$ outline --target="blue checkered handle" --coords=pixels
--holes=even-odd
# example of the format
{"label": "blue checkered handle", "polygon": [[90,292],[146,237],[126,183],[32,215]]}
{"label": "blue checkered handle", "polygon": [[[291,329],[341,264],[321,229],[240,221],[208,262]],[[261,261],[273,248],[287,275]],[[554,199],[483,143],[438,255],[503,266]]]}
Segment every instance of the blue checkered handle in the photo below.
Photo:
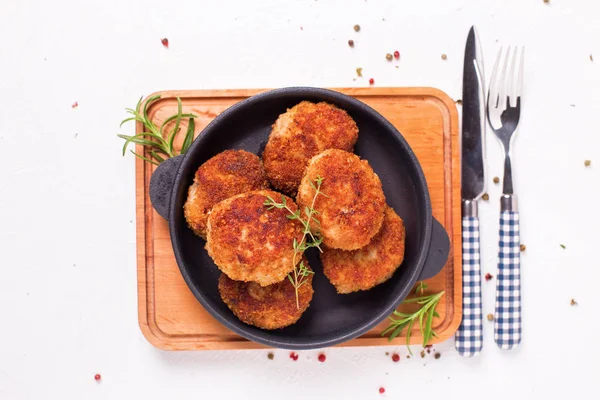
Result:
{"label": "blue checkered handle", "polygon": [[480,255],[480,242],[479,219],[475,216],[465,216],[462,220],[462,239],[463,281],[463,316],[462,321],[455,338],[455,347],[460,355],[470,357],[478,354],[482,351],[483,340],[482,311],[481,280]]}
{"label": "blue checkered handle", "polygon": [[521,312],[520,239],[519,214],[516,208],[512,211],[501,211],[500,220],[499,255],[497,277],[495,312],[494,337],[496,343],[502,349],[511,349],[517,346],[521,340]]}

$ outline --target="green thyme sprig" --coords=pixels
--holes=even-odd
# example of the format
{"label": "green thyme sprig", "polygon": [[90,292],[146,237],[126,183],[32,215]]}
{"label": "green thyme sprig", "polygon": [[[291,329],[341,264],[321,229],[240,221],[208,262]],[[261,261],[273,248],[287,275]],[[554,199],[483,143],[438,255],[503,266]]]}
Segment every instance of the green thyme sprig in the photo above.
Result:
{"label": "green thyme sprig", "polygon": [[414,324],[418,322],[423,338],[423,347],[425,347],[434,336],[438,337],[432,327],[434,317],[438,318],[440,317],[435,309],[445,292],[442,291],[436,294],[424,295],[424,291],[428,288],[426,282],[420,282],[415,291],[415,295],[420,293],[420,296],[403,300],[402,304],[412,303],[416,303],[422,306],[418,310],[410,314],[394,311],[393,315],[398,318],[389,317],[390,321],[390,325],[380,334],[384,336],[390,331],[389,341],[391,341],[399,335],[407,327],[407,332],[406,343],[411,355],[412,353],[409,344],[410,343],[411,331]]}
{"label": "green thyme sprig", "polygon": [[[188,150],[192,143],[195,129],[195,124],[194,120],[197,116],[190,113],[182,113],[182,103],[179,97],[177,98],[178,108],[177,114],[166,119],[160,127],[153,123],[149,117],[147,112],[149,105],[160,98],[160,95],[156,95],[149,98],[141,109],[142,97],[138,102],[135,110],[130,108],[126,108],[127,112],[132,115],[121,122],[120,127],[125,123],[129,121],[137,121],[142,123],[144,127],[144,132],[131,136],[120,134],[116,135],[125,140],[123,148],[123,154],[124,156],[130,143],[139,144],[148,149],[149,158],[130,150],[134,155],[152,164],[157,165],[166,159],[178,155],[174,147],[174,142],[176,137],[180,130],[180,123],[183,118],[189,118],[188,128],[179,154],[183,154]],[[169,131],[165,131],[165,127],[172,121],[175,121],[173,129]]]}
{"label": "green thyme sprig", "polygon": [[270,197],[265,200],[264,205],[269,209],[277,208],[278,209],[285,209],[291,214],[286,217],[292,220],[298,220],[303,226],[303,236],[299,243],[295,237],[293,240],[293,247],[294,251],[293,260],[294,269],[292,273],[288,274],[288,279],[295,289],[296,303],[298,309],[300,308],[299,301],[299,288],[309,280],[306,279],[309,275],[314,274],[302,260],[297,265],[297,261],[308,248],[314,247],[321,251],[322,238],[317,234],[313,234],[310,228],[311,222],[321,224],[316,217],[319,213],[314,207],[316,200],[319,195],[326,196],[320,189],[324,178],[319,176],[314,181],[310,181],[311,186],[315,189],[315,193],[310,207],[305,207],[303,216],[300,209],[293,211],[288,205],[285,196],[282,195],[280,204]]}

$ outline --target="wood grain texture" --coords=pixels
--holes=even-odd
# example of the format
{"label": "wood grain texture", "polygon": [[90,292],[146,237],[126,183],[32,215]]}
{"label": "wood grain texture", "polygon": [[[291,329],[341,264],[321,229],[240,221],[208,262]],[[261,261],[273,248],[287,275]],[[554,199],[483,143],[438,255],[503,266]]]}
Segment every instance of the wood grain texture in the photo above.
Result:
{"label": "wood grain texture", "polygon": [[[451,338],[461,323],[462,310],[460,195],[460,177],[457,107],[450,97],[436,88],[410,88],[360,88],[332,89],[355,97],[371,106],[385,117],[403,134],[421,163],[429,187],[434,217],[443,224],[451,238],[451,251],[448,262],[440,273],[427,281],[431,292],[446,291],[437,308],[441,319],[436,319],[434,329],[438,335],[432,342],[437,343]],[[136,210],[138,293],[138,318],[141,329],[148,341],[158,348],[168,350],[251,349],[266,347],[242,338],[223,326],[205,311],[189,290],[180,273],[173,254],[167,222],[153,210],[148,195],[148,186],[154,166],[136,159]],[[149,108],[149,116],[159,126],[167,117],[176,113],[177,108],[176,97],[181,97],[184,112],[196,113],[196,129],[199,133],[216,116],[235,103],[265,90],[247,90],[168,91],[158,92],[162,97]],[[374,346],[391,344],[379,335],[388,323],[384,321],[363,336],[337,346]],[[418,328],[413,328],[411,344],[418,344],[423,340]],[[390,343],[396,345],[406,343],[405,333]],[[142,124],[137,122],[136,133],[142,133]],[[398,310],[411,308],[403,305]],[[144,151],[138,145],[137,152]],[[178,141],[180,146],[183,134]]]}

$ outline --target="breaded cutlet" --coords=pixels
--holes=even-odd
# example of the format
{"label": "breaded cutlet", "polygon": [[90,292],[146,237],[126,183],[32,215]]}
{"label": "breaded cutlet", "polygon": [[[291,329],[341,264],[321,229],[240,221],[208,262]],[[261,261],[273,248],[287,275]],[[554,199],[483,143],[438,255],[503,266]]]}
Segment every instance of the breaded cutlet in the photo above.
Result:
{"label": "breaded cutlet", "polygon": [[[297,307],[295,291],[294,287],[288,279],[268,286],[261,286],[254,282],[242,282],[232,280],[223,273],[219,280],[218,287],[221,298],[231,310],[242,322],[259,328],[271,330],[285,327],[296,323],[309,306],[313,296],[312,278],[313,274],[308,275],[305,282],[298,289],[298,300],[299,308]],[[308,263],[305,259],[304,264],[308,267]]]}
{"label": "breaded cutlet", "polygon": [[[301,243],[303,235],[303,226],[299,221],[289,219],[289,210],[277,208],[270,209],[264,204],[268,197],[281,202],[282,194],[268,190],[258,190],[230,197],[214,206],[208,217],[207,238],[206,249],[218,268],[231,279],[245,282],[254,281],[264,287],[281,281],[294,269],[294,239]],[[287,206],[294,212],[298,209],[292,198],[285,197]]]}
{"label": "breaded cutlet", "polygon": [[196,235],[206,238],[206,226],[209,212],[215,204],[232,196],[254,190],[267,188],[268,184],[262,162],[258,156],[243,150],[226,150],[214,156],[201,165],[195,173],[193,183],[188,190],[188,196],[184,206],[184,215],[188,225]]}
{"label": "breaded cutlet", "polygon": [[327,247],[345,250],[355,250],[366,246],[377,233],[382,225],[386,203],[380,179],[366,160],[362,160],[355,154],[336,149],[329,149],[312,158],[309,163],[298,190],[297,202],[300,209],[311,206],[315,192],[314,183],[317,177],[323,178],[321,190],[326,196],[317,196],[314,207],[318,212],[317,218],[321,224],[311,223],[311,230],[320,232],[324,243]]}
{"label": "breaded cutlet", "polygon": [[345,251],[336,249],[324,248],[321,258],[324,274],[335,287],[338,293],[349,293],[362,290],[368,290],[388,280],[403,262],[405,249],[405,228],[402,220],[389,205],[385,212],[385,217],[380,232],[373,238],[369,244],[360,249],[352,251]]}
{"label": "breaded cutlet", "polygon": [[291,196],[295,196],[297,189],[309,160],[317,154],[327,149],[334,148],[352,151],[358,137],[358,128],[356,124],[346,111],[326,102],[313,103],[308,101],[303,101],[279,116],[273,126],[262,157],[268,180],[274,188]]}

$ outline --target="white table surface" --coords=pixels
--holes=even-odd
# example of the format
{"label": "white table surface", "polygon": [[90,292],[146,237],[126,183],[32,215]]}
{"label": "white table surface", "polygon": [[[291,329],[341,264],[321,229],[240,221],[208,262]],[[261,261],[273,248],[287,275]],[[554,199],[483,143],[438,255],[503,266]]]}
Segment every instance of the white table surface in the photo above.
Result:
{"label": "white table surface", "polygon": [[[598,322],[599,239],[600,103],[600,7],[596,1],[552,0],[473,1],[327,1],[323,0],[189,1],[4,1],[0,3],[0,359],[0,399],[67,399],[300,398],[310,397],[355,399],[402,398],[545,398],[553,395],[594,396],[599,371]],[[134,156],[122,157],[119,133],[131,133],[134,125],[117,126],[140,96],[163,89],[260,88],[306,85],[327,87],[366,86],[371,76],[378,86],[434,86],[460,99],[464,42],[471,23],[477,25],[484,50],[488,78],[500,43],[526,44],[525,91],[521,126],[514,153],[516,190],[520,197],[522,240],[528,247],[522,258],[524,340],[517,350],[502,353],[492,341],[492,324],[485,321],[485,349],[479,357],[468,360],[457,355],[452,340],[434,347],[442,356],[406,359],[407,347],[325,349],[327,362],[317,362],[318,351],[303,351],[294,363],[283,350],[275,350],[275,360],[267,360],[267,351],[166,352],[155,349],[143,338],[137,323],[134,174]],[[481,204],[483,271],[495,273],[499,186],[491,185],[489,203]],[[497,141],[488,140],[489,178],[501,174],[501,152]],[[494,286],[484,283],[484,313],[492,312]],[[402,55],[398,70],[385,61],[385,53],[398,49]],[[399,352],[403,360],[394,364],[384,352]],[[355,67],[363,67],[364,78],[355,80]],[[169,50],[159,43],[162,37],[169,38]],[[350,50],[346,40],[353,38],[357,46]],[[360,34],[353,31],[353,24],[361,24]],[[101,383],[94,382],[96,372],[102,375]],[[590,168],[583,167],[586,159],[593,160]]]}

